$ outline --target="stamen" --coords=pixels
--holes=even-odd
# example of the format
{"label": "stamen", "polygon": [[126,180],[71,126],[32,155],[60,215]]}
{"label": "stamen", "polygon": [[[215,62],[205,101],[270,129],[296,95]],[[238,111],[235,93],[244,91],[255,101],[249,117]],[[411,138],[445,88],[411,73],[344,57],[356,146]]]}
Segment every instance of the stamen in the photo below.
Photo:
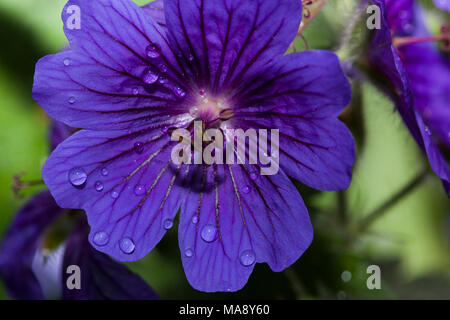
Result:
{"label": "stamen", "polygon": [[26,181],[22,180],[23,176],[27,173],[23,171],[12,177],[13,183],[11,188],[16,199],[23,199],[23,195],[20,194],[20,191],[27,188],[40,185],[44,185],[44,181],[42,180]]}
{"label": "stamen", "polygon": [[441,28],[441,35],[434,36],[416,37],[397,37],[393,39],[393,43],[395,47],[398,47],[406,45],[418,43],[435,42],[442,42],[442,48],[446,51],[450,51],[450,27],[447,25],[443,25]]}

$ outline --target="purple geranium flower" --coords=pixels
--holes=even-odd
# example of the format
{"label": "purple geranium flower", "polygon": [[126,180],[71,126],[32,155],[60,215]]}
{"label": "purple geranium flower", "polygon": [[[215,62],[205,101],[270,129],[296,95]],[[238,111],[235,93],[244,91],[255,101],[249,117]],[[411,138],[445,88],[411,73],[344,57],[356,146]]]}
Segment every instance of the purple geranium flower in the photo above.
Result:
{"label": "purple geranium flower", "polygon": [[439,148],[450,147],[450,63],[447,57],[443,56],[434,43],[428,41],[433,40],[447,39],[447,35],[436,37],[430,37],[425,25],[422,10],[413,0],[375,0],[371,2],[381,7],[382,19],[381,30],[373,30],[368,56],[370,65],[378,75],[381,84],[396,102],[397,109],[414,138],[427,155],[432,168],[442,180],[448,195],[450,191],[450,168]]}
{"label": "purple geranium flower", "polygon": [[[236,291],[244,286],[256,263],[266,262],[275,271],[281,271],[296,261],[311,243],[313,232],[305,205],[288,175],[314,188],[325,190],[345,189],[349,184],[355,155],[353,139],[348,129],[336,118],[351,99],[350,87],[335,54],[325,51],[311,51],[282,56],[296,36],[302,16],[301,2],[297,0],[256,1],[244,0],[167,0],[141,8],[128,0],[71,0],[64,9],[62,16],[71,50],[43,58],[36,66],[33,96],[51,117],[82,129],[65,141],[53,153],[43,168],[43,177],[57,203],[64,208],[81,208],[86,211],[91,229],[89,240],[95,248],[123,261],[132,261],[144,257],[173,225],[176,215],[180,210],[179,243],[184,269],[191,286],[203,291]],[[176,165],[171,162],[171,150],[176,144],[169,135],[176,128],[192,128],[193,120],[202,120],[205,126],[250,129],[280,129],[280,171],[275,175],[260,176],[258,165]],[[81,13],[81,28],[67,27],[75,8]]]}
{"label": "purple geranium flower", "polygon": [[[50,251],[44,248],[47,234],[61,217],[69,214],[68,210],[61,209],[48,191],[43,191],[34,197],[18,212],[9,228],[6,232],[0,247],[0,276],[4,281],[12,298],[19,299],[62,299],[66,300],[105,299],[154,299],[158,297],[149,286],[138,276],[130,272],[125,266],[93,248],[88,241],[89,226],[84,216],[79,213],[74,214],[76,225],[74,229],[57,249]],[[66,273],[67,267],[73,265],[79,266],[81,271],[81,289],[69,290],[66,284],[69,274]],[[72,129],[60,123],[55,123],[50,135],[51,145],[55,146],[72,133]]]}

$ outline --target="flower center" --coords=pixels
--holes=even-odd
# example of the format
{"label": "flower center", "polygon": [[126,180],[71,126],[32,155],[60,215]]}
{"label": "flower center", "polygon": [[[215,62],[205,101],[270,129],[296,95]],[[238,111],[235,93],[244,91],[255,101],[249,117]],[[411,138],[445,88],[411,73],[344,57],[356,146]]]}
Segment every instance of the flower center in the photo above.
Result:
{"label": "flower center", "polygon": [[225,99],[211,96],[207,95],[202,92],[199,96],[196,104],[191,108],[189,112],[191,115],[193,117],[204,122],[205,126],[212,126],[215,124],[220,124],[220,122],[229,120],[234,116],[234,112],[227,103]]}

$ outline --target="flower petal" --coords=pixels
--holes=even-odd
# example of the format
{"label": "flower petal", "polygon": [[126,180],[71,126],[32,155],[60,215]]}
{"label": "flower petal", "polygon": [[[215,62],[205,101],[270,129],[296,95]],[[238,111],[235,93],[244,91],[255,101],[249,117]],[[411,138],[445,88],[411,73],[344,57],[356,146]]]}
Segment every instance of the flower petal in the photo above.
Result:
{"label": "flower petal", "polygon": [[[75,290],[70,290],[64,285],[63,300],[142,300],[157,299],[158,297],[154,291],[137,275],[129,271],[125,265],[115,261],[108,256],[94,249],[89,243],[88,238],[89,228],[86,221],[83,219],[67,240],[64,261],[64,270],[71,265],[76,265],[80,267],[82,276],[81,279],[81,289]],[[66,283],[68,275],[64,274],[62,283]]]}
{"label": "flower petal", "polygon": [[[70,0],[63,11],[62,17],[71,49],[43,58],[37,63],[33,91],[33,97],[50,116],[73,127],[100,130],[120,129],[146,125],[160,121],[165,116],[177,114],[189,95],[187,89],[182,87],[182,78],[180,66],[169,45],[164,32],[144,10],[128,0],[101,0],[97,1],[83,0]],[[81,25],[79,29],[69,28],[74,6],[80,8]]]}
{"label": "flower petal", "polygon": [[161,27],[165,28],[167,27],[166,25],[164,9],[164,0],[155,0],[141,7],[144,11],[150,15]]}
{"label": "flower petal", "polygon": [[33,198],[18,212],[11,225],[5,234],[0,249],[0,275],[4,281],[12,297],[16,299],[44,299],[44,295],[41,287],[32,269],[33,258],[41,243],[44,231],[63,213],[63,209],[59,208],[53,199],[49,192],[42,192]]}
{"label": "flower petal", "polygon": [[275,271],[281,271],[296,261],[311,243],[313,232],[306,208],[299,194],[289,179],[281,172],[273,176],[255,176],[249,171],[255,168],[223,165],[214,167],[203,168],[203,175],[195,174],[203,184],[200,192],[191,190],[188,201],[184,205],[180,216],[179,241],[183,264],[188,281],[196,289],[207,292],[222,291],[237,291],[244,286],[256,262],[260,263],[265,262]]}
{"label": "flower petal", "polygon": [[165,0],[164,5],[169,32],[188,64],[193,65],[193,75],[198,78],[198,82],[210,89],[216,94],[220,94],[224,90],[232,83],[239,83],[239,78],[245,74],[254,72],[274,59],[284,54],[295,37],[300,24],[302,14],[301,1],[293,0],[275,0],[271,1],[261,0],[250,1],[234,0],[219,1],[215,0]]}
{"label": "flower petal", "polygon": [[352,136],[347,127],[336,118],[344,107],[350,102],[351,96],[350,86],[341,69],[339,61],[334,53],[324,51],[308,51],[284,56],[267,68],[258,76],[248,79],[248,85],[241,87],[237,95],[239,103],[235,110],[236,122],[245,127],[278,129],[280,136],[280,167],[290,176],[314,188],[324,190],[335,190],[347,188],[351,180],[353,163],[355,158],[355,146]]}
{"label": "flower petal", "polygon": [[166,220],[173,220],[182,202],[183,191],[178,186],[178,178],[182,173],[170,163],[172,145],[169,136],[161,131],[148,129],[140,132],[109,131],[102,132],[82,130],[78,132],[57,147],[43,167],[43,178],[59,205],[66,208],[82,208],[86,211],[91,229],[90,242],[96,249],[122,261],[132,261],[142,258],[158,243],[167,230],[163,227]]}

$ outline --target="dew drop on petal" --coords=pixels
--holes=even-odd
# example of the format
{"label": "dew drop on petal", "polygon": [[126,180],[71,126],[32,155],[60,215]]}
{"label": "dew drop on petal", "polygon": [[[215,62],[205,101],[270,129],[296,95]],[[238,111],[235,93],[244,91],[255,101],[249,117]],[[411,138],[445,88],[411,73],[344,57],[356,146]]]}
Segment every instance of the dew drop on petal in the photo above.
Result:
{"label": "dew drop on petal", "polygon": [[206,92],[205,89],[201,88],[199,91],[199,94],[201,97],[205,97],[206,96]]}
{"label": "dew drop on petal", "polygon": [[191,63],[194,59],[194,57],[191,53],[188,58]]}
{"label": "dew drop on petal", "polygon": [[135,95],[135,96],[139,94],[139,88],[138,87],[134,87],[132,90],[133,95]]}
{"label": "dew drop on petal", "polygon": [[198,215],[194,215],[192,218],[192,222],[193,224],[197,224],[198,222]]}
{"label": "dew drop on petal", "polygon": [[144,144],[141,142],[136,142],[134,145],[135,152],[138,154],[142,154],[144,150]]}
{"label": "dew drop on petal", "polygon": [[87,175],[84,169],[79,167],[77,167],[70,170],[68,175],[70,183],[74,186],[82,186],[87,180]]}
{"label": "dew drop on petal", "polygon": [[193,256],[194,253],[192,249],[189,248],[185,250],[185,256],[189,258]]}
{"label": "dew drop on petal", "polygon": [[110,195],[111,195],[111,198],[116,199],[119,197],[119,192],[117,190],[113,190]]}
{"label": "dew drop on petal", "polygon": [[251,174],[250,172],[250,179],[254,181],[255,180],[257,179],[258,175],[256,173],[252,172]]}
{"label": "dew drop on petal", "polygon": [[158,82],[161,84],[166,84],[167,82],[168,81],[166,77],[162,76],[160,77]]}
{"label": "dew drop on petal", "polygon": [[102,183],[103,182],[98,181],[95,183],[95,187],[96,191],[100,192],[103,191],[104,187]]}
{"label": "dew drop on petal", "polygon": [[131,254],[133,253],[135,249],[135,245],[132,239],[125,237],[126,238],[122,238],[119,243],[119,246],[122,252],[126,254]]}
{"label": "dew drop on petal", "polygon": [[144,195],[146,191],[145,186],[141,185],[137,185],[134,190],[134,193],[138,196]]}
{"label": "dew drop on petal", "polygon": [[159,75],[153,71],[152,70],[148,70],[144,75],[142,79],[147,84],[153,84],[159,79]]}
{"label": "dew drop on petal", "polygon": [[216,240],[217,236],[217,230],[215,226],[211,225],[205,225],[202,230],[201,233],[201,238],[206,242],[212,242]]}
{"label": "dew drop on petal", "polygon": [[76,100],[74,96],[70,96],[68,100],[69,104],[73,104],[77,101]]}
{"label": "dew drop on petal", "polygon": [[249,194],[251,189],[250,188],[248,185],[244,187],[242,191],[243,191],[244,194]]}
{"label": "dew drop on petal", "polygon": [[168,219],[164,221],[164,229],[168,230],[172,228],[173,226],[173,220],[169,219]]}
{"label": "dew drop on petal", "polygon": [[65,58],[63,61],[63,63],[65,66],[69,66],[71,64],[71,60],[69,58]]}
{"label": "dew drop on petal", "polygon": [[240,255],[240,261],[242,265],[247,267],[253,265],[256,259],[256,258],[255,254],[253,250],[244,250]]}
{"label": "dew drop on petal", "polygon": [[96,245],[101,246],[102,246],[106,245],[109,241],[109,237],[107,233],[103,231],[99,231],[101,232],[97,232],[94,236],[93,241]]}
{"label": "dew drop on petal", "polygon": [[186,92],[180,87],[175,87],[173,91],[175,95],[179,98],[184,98],[186,94]]}
{"label": "dew drop on petal", "polygon": [[160,51],[157,45],[153,43],[146,47],[146,53],[149,58],[156,58],[160,57]]}
{"label": "dew drop on petal", "polygon": [[105,167],[101,169],[101,173],[103,176],[107,176],[109,173],[107,169],[107,167],[106,169]]}

